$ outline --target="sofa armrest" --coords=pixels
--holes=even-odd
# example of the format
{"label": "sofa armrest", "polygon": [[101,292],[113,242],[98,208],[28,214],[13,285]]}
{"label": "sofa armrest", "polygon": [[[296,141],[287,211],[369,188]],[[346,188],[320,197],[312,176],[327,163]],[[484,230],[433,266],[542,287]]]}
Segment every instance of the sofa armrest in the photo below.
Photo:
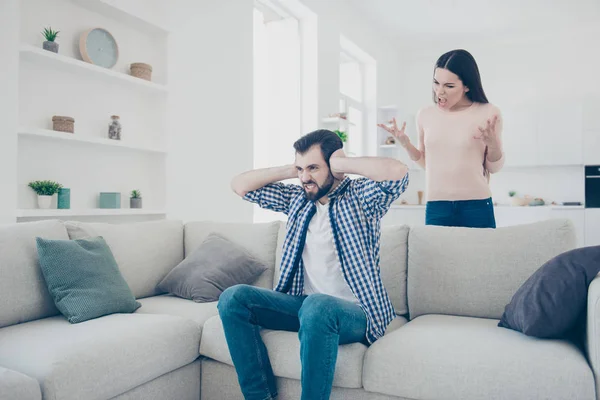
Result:
{"label": "sofa armrest", "polygon": [[33,378],[16,371],[1,367],[0,368],[0,399],[38,400],[42,399],[40,386],[37,380]]}
{"label": "sofa armrest", "polygon": [[585,344],[586,354],[595,377],[597,398],[600,400],[600,276],[598,276],[590,283],[588,290],[587,313],[587,323]]}

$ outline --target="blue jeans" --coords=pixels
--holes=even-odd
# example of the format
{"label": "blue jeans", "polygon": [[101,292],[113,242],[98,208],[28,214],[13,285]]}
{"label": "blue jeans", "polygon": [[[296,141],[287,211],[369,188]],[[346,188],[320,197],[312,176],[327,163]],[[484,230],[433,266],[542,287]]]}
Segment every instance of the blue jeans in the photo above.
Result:
{"label": "blue jeans", "polygon": [[495,219],[492,198],[476,200],[446,201],[428,201],[426,207],[426,225],[452,226],[459,227],[482,228],[496,228],[496,224]]}
{"label": "blue jeans", "polygon": [[276,382],[266,348],[259,333],[261,328],[298,332],[300,344],[302,399],[307,400],[329,399],[331,391],[338,351],[338,345],[356,342],[367,344],[366,335],[367,320],[365,314],[358,305],[328,295],[316,294],[305,296],[293,296],[271,290],[244,285],[236,285],[225,290],[219,298],[218,307],[230,353],[237,373],[242,392],[246,400],[260,400],[275,399],[277,395]]}

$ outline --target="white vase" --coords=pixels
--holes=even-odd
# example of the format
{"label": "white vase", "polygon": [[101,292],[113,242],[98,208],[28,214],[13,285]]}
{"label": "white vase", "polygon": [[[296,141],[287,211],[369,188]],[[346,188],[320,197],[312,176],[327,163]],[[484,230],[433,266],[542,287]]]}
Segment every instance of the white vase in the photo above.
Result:
{"label": "white vase", "polygon": [[41,209],[46,209],[50,208],[51,203],[52,199],[52,196],[44,195],[38,195],[38,207]]}

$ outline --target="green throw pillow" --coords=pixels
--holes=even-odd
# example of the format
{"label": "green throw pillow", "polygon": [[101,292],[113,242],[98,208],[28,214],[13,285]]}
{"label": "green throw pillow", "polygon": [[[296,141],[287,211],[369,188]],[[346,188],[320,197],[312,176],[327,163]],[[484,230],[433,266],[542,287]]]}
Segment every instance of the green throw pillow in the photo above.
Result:
{"label": "green throw pillow", "polygon": [[67,318],[70,323],[77,323],[113,313],[132,313],[142,305],[136,300],[128,285],[122,276],[111,250],[101,236],[91,238],[72,240],[51,240],[37,237],[36,241],[41,269],[49,291],[59,311]]}

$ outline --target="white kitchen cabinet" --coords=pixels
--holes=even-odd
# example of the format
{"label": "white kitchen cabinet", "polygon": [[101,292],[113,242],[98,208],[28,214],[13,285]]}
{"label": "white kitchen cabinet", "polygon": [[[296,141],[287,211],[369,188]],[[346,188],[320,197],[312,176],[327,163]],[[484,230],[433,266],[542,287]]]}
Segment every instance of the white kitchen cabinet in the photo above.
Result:
{"label": "white kitchen cabinet", "polygon": [[[584,163],[584,123],[582,101],[574,101],[568,104],[548,105],[522,106],[518,108],[510,108],[503,110],[503,145],[506,156],[506,166],[532,166],[579,165]],[[596,157],[600,159],[600,150],[598,153]]]}
{"label": "white kitchen cabinet", "polygon": [[584,131],[583,150],[584,164],[589,165],[600,165],[600,129],[595,131],[588,130]]}
{"label": "white kitchen cabinet", "polygon": [[585,246],[595,246],[600,245],[600,209],[593,209],[585,209]]}
{"label": "white kitchen cabinet", "polygon": [[530,166],[537,165],[537,136],[535,115],[531,110],[515,109],[503,110],[503,128],[502,133],[504,154],[506,158],[505,165],[510,166]]}
{"label": "white kitchen cabinet", "polygon": [[381,221],[382,226],[399,225],[409,225],[414,226],[425,225],[425,206],[392,206],[388,211]]}
{"label": "white kitchen cabinet", "polygon": [[569,102],[559,104],[545,105],[541,106],[537,114],[537,159],[539,165],[579,165],[583,163],[583,130],[582,126],[583,119],[581,102]]}

